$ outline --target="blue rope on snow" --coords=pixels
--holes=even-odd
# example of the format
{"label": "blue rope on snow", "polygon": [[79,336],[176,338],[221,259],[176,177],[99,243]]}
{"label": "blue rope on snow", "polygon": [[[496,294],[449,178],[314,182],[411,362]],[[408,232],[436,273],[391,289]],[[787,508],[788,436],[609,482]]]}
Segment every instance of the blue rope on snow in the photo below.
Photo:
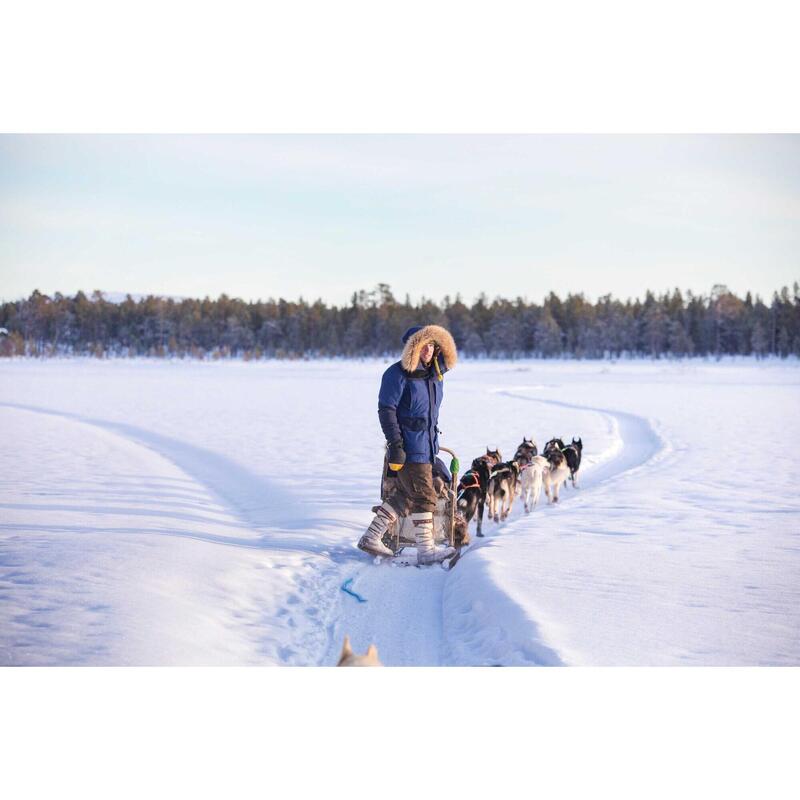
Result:
{"label": "blue rope on snow", "polygon": [[353,583],[354,578],[349,578],[341,585],[341,590],[357,599],[361,604],[368,601],[360,595],[348,587]]}

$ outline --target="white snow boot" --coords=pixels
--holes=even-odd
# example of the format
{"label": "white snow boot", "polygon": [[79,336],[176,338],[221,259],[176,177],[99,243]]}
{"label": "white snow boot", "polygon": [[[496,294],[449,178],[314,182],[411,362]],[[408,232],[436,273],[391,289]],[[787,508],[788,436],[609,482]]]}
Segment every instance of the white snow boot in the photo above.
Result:
{"label": "white snow boot", "polygon": [[385,501],[383,504],[377,507],[375,517],[358,542],[358,548],[372,555],[390,557],[394,556],[394,552],[383,544],[382,538],[391,525],[398,521],[397,512]]}
{"label": "white snow boot", "polygon": [[433,524],[433,512],[418,512],[410,515],[415,531],[417,555],[417,564],[424,565],[440,562],[456,554],[455,548],[451,547],[437,548],[434,543]]}

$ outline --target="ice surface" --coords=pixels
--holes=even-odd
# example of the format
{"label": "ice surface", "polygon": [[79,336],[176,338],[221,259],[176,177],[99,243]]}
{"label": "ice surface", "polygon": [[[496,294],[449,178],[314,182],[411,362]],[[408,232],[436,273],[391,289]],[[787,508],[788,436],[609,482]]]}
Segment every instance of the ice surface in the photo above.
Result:
{"label": "ice surface", "polygon": [[[552,436],[585,441],[579,489],[564,488],[558,506],[541,505],[527,517],[518,499],[507,523],[485,523],[486,539],[476,539],[452,571],[378,566],[354,547],[378,498],[382,443],[375,409],[383,362],[14,361],[0,363],[0,444],[4,475],[0,490],[0,664],[334,664],[346,632],[359,653],[374,641],[386,665],[799,664],[800,660],[800,500],[796,486],[800,437],[800,370],[796,364],[741,362],[463,362],[445,378],[442,443],[458,452],[463,469],[490,444],[510,457],[525,435],[534,435],[540,447]],[[366,604],[339,591],[347,578]]]}

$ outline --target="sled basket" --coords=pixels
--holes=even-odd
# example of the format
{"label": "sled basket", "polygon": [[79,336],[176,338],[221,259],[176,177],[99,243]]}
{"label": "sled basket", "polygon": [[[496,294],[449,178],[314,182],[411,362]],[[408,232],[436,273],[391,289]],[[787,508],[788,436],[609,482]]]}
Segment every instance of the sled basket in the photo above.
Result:
{"label": "sled basket", "polygon": [[[457,536],[457,526],[458,518],[456,488],[458,484],[459,461],[455,453],[447,448],[440,446],[440,450],[451,455],[451,461],[449,471],[438,458],[438,465],[434,465],[434,485],[437,489],[438,496],[434,516],[434,541],[438,544],[444,543],[459,548],[469,541],[465,539],[467,526],[463,524],[461,534]],[[415,533],[409,517],[401,516],[397,522],[389,527],[383,538],[383,543],[396,553],[403,547],[415,545]],[[388,456],[385,452],[381,484],[381,500],[391,503],[396,475],[388,466]]]}

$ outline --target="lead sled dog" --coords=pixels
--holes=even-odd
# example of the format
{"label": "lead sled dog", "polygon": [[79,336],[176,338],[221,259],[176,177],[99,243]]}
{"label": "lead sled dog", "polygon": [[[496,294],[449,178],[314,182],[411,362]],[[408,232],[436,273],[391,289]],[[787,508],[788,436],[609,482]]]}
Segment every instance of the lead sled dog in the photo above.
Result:
{"label": "lead sled dog", "polygon": [[582,455],[582,438],[573,438],[571,444],[562,448],[570,473],[570,477],[573,487],[576,488],[577,482],[577,474],[580,467]]}

